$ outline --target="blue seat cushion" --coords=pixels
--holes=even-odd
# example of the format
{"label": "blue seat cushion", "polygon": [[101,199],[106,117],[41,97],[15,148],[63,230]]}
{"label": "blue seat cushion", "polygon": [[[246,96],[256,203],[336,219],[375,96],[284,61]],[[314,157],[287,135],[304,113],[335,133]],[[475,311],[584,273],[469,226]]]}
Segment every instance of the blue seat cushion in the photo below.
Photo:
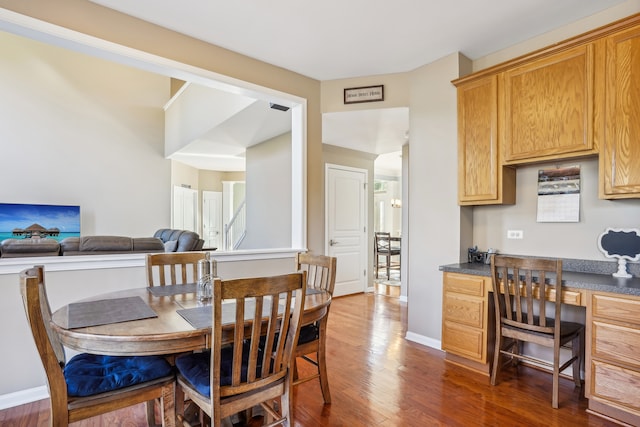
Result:
{"label": "blue seat cushion", "polygon": [[173,368],[165,359],[159,356],[138,356],[132,357],[85,354],[77,354],[64,366],[64,375],[67,385],[68,395],[77,397],[88,396],[119,389],[163,377],[172,374]]}
{"label": "blue seat cushion", "polygon": [[299,335],[298,344],[303,344],[319,339],[319,329],[316,323],[303,326],[300,329]]}
{"label": "blue seat cushion", "polygon": [[[192,353],[179,356],[175,362],[176,367],[181,375],[203,396],[210,397],[210,369],[211,355],[209,351],[198,353]],[[221,354],[221,372],[220,385],[223,386],[231,385],[232,379],[232,370],[233,350],[231,346],[222,347]],[[245,341],[243,348],[241,372],[241,381],[245,382],[247,379],[248,363],[250,346],[248,341]],[[262,345],[259,349],[256,373],[258,377],[261,375],[261,369],[263,354]]]}

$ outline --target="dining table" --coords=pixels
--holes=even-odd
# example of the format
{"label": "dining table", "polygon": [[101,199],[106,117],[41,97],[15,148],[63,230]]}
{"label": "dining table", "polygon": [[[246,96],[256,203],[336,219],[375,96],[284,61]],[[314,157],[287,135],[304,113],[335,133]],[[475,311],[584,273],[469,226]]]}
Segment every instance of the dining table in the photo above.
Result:
{"label": "dining table", "polygon": [[[63,345],[76,351],[97,354],[120,356],[143,355],[167,355],[210,348],[211,342],[212,308],[210,304],[201,302],[196,298],[196,284],[186,284],[135,288],[103,294],[64,305],[52,314],[51,324]],[[310,324],[320,319],[327,313],[331,300],[329,292],[307,287],[303,316],[302,325]],[[231,325],[235,317],[235,301],[223,301],[222,317]],[[233,337],[230,326],[228,337],[223,337],[223,342],[231,342]]]}

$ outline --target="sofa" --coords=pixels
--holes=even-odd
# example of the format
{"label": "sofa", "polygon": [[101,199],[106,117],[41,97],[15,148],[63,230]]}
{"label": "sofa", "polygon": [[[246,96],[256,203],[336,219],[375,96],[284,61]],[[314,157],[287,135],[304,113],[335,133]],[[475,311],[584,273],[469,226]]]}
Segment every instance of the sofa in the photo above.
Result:
{"label": "sofa", "polygon": [[161,239],[145,237],[135,238],[119,236],[84,236],[82,237],[67,237],[60,242],[60,254],[64,256],[85,255],[92,255],[141,252],[164,252],[165,247]]}
{"label": "sofa", "polygon": [[97,236],[67,237],[59,242],[54,239],[44,238],[16,239],[6,239],[0,242],[0,257],[7,258],[39,256],[57,256],[92,255],[134,253],[181,252],[200,250],[203,246],[204,242],[197,233],[188,230],[166,229],[160,229],[151,237]]}

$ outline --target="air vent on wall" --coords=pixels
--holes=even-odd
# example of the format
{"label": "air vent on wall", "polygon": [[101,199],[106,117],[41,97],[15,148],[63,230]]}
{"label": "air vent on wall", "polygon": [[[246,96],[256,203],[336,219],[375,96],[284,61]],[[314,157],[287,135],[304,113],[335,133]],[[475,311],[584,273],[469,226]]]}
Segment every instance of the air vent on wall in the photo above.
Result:
{"label": "air vent on wall", "polygon": [[270,108],[282,111],[288,111],[289,109],[290,108],[282,105],[281,105],[273,103],[270,103]]}

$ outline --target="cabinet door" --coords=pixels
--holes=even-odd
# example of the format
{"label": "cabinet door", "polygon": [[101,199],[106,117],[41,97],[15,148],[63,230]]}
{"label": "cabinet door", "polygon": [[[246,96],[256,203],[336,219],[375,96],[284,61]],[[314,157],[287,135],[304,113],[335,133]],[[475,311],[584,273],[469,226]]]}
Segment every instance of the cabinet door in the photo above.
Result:
{"label": "cabinet door", "polygon": [[600,198],[621,198],[640,197],[640,36],[640,26],[609,37],[606,41],[605,90],[605,135],[600,157]]}
{"label": "cabinet door", "polygon": [[505,195],[500,160],[500,147],[498,139],[498,101],[497,76],[493,75],[458,86],[458,179],[459,203],[463,205],[515,203],[515,174],[513,170],[506,171],[509,182]]}
{"label": "cabinet door", "polygon": [[505,106],[504,110],[505,142],[505,163],[512,164],[596,154],[593,142],[594,44],[587,44],[534,61],[504,72]]}

